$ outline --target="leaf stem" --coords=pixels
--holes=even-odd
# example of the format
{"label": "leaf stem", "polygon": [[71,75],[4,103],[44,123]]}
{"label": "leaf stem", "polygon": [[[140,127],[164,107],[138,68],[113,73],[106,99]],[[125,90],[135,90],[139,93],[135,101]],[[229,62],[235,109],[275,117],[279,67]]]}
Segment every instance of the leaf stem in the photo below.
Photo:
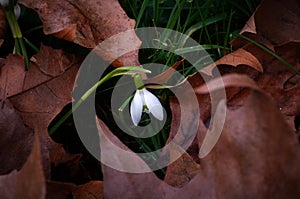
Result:
{"label": "leaf stem", "polygon": [[16,53],[20,54],[24,57],[26,66],[26,70],[28,70],[29,61],[27,53],[23,39],[22,33],[14,13],[13,8],[12,8],[8,7],[10,8],[4,9],[5,15],[9,24],[13,37],[15,41],[15,49]]}

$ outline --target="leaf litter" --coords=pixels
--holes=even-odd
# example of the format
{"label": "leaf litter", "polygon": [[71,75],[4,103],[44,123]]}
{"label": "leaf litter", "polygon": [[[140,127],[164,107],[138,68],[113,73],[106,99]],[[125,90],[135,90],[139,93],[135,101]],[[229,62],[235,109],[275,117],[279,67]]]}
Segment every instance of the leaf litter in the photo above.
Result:
{"label": "leaf litter", "polygon": [[[82,59],[42,45],[42,51],[35,56],[27,72],[20,56],[10,55],[6,58],[0,74],[1,117],[0,128],[3,133],[0,157],[1,166],[0,187],[1,196],[8,198],[66,198],[73,194],[73,198],[237,198],[300,198],[300,155],[298,139],[295,132],[294,119],[300,115],[299,94],[299,79],[286,65],[253,43],[239,38],[232,42],[235,51],[218,60],[204,75],[209,75],[217,66],[223,75],[222,80],[226,88],[227,99],[225,124],[219,139],[212,151],[205,158],[199,158],[199,152],[208,129],[206,123],[210,118],[210,100],[203,79],[197,74],[188,79],[196,93],[202,114],[200,118],[193,118],[193,115],[186,115],[186,126],[195,127],[195,119],[200,123],[197,129],[197,136],[189,149],[179,159],[168,166],[165,180],[160,180],[153,172],[138,174],[124,172],[102,165],[103,181],[93,181],[79,186],[72,184],[51,181],[51,164],[58,164],[62,162],[71,162],[79,156],[65,153],[61,145],[54,143],[48,135],[47,129],[51,121],[67,103],[73,102],[71,95],[78,69]],[[98,1],[91,1],[83,5],[83,1],[44,1],[22,0],[22,4],[36,10],[43,21],[44,32],[89,48],[95,47],[98,43],[119,32],[133,28],[135,22],[128,18],[116,1],[104,1],[103,8]],[[298,1],[290,0],[286,2],[263,0],[241,33],[270,49],[299,70],[299,15]],[[181,116],[178,101],[174,98],[170,103],[172,114],[172,125],[169,140],[176,134]],[[99,118],[96,123],[116,146],[129,150],[106,126]],[[137,51],[121,58],[114,63],[116,67],[124,65],[139,65]],[[108,11],[112,6],[118,15],[112,16],[108,13],[101,15],[99,11]],[[208,83],[217,91],[219,78]],[[104,59],[111,60],[115,55],[103,53]],[[138,47],[140,41],[132,34],[132,39]],[[146,167],[145,163],[137,156],[135,160]],[[10,159],[10,153],[17,154],[17,158]],[[112,24],[107,23],[108,19],[115,19]],[[52,61],[50,55],[56,55]]]}

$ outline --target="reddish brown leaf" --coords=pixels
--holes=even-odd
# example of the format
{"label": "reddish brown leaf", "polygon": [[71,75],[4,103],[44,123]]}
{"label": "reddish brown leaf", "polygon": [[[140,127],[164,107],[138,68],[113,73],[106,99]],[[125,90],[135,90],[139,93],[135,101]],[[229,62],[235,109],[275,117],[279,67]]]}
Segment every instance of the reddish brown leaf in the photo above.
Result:
{"label": "reddish brown leaf", "polygon": [[[104,189],[104,198],[160,198],[164,195],[165,183],[160,181],[153,172],[147,173],[143,173],[139,174],[124,172],[119,171],[102,164],[102,170],[104,179],[103,183]],[[97,126],[99,130],[99,134],[101,143],[101,158],[108,158],[108,151],[110,151],[110,147],[109,140],[114,143],[118,147],[126,151],[130,151],[107,127],[102,121],[98,119]],[[137,156],[130,161],[135,165],[141,165],[141,167],[147,167],[145,163]],[[115,161],[119,161],[122,157],[114,155],[115,156],[109,155]],[[107,136],[108,140],[103,135]],[[126,164],[126,162],[123,163]],[[158,186],[161,185],[161,187]]]}
{"label": "reddish brown leaf", "polygon": [[[299,148],[296,136],[290,127],[285,123],[281,114],[272,100],[259,90],[253,91],[244,105],[244,106],[234,110],[228,110],[224,129],[220,139],[214,150],[209,156],[201,161],[201,166],[207,169],[207,175],[213,174],[227,181],[224,185],[223,180],[218,180],[214,179],[216,184],[216,189],[220,195],[230,198],[235,197],[237,193],[244,195],[243,198],[247,197],[251,198],[255,196],[255,198],[274,197],[279,198],[284,197],[291,198],[295,198],[299,197],[299,170],[297,166],[286,165],[286,162],[293,161],[293,165],[297,165],[300,160]],[[223,77],[225,86],[245,86],[258,89],[250,78],[246,76],[238,76],[234,74]],[[208,84],[217,85],[218,79]],[[233,194],[228,190],[232,187],[235,187]],[[294,185],[291,187],[287,184]],[[264,192],[264,195],[259,195]],[[220,162],[221,159],[225,160]]]}
{"label": "reddish brown leaf", "polygon": [[[44,74],[35,63],[31,63],[29,66],[29,70],[25,72],[25,68],[23,60],[20,56],[9,56],[6,60],[5,65],[1,67],[0,86],[0,90],[2,98],[9,98],[12,103],[20,113],[23,119],[25,124],[32,128],[41,138],[43,157],[43,163],[47,178],[50,176],[50,160],[54,165],[74,159],[74,155],[67,155],[61,145],[54,143],[48,134],[48,126],[52,120],[61,110],[64,106],[72,101],[72,90],[81,57],[75,60],[72,56],[59,56],[53,57],[52,64],[53,71],[60,71],[61,63],[72,63],[73,66],[66,71],[61,75],[54,78]],[[50,48],[43,48],[36,59],[37,63],[41,63],[44,58],[42,54],[54,54],[58,52]],[[60,68],[57,70],[54,68]]]}
{"label": "reddish brown leaf", "polygon": [[215,90],[223,89],[225,85],[225,87],[249,87],[253,89],[259,90],[259,88],[256,84],[252,79],[245,75],[233,74],[232,74],[225,76],[221,77],[223,78],[213,79],[213,80],[209,82],[209,86],[210,90],[208,90],[208,86],[207,84],[203,85],[202,86],[195,89],[195,92],[203,94],[203,93],[207,93],[211,92]]}
{"label": "reddish brown leaf", "polygon": [[[262,49],[261,49],[253,44],[249,44],[244,47],[244,49],[254,55],[264,67],[264,73],[260,74],[248,70],[246,74],[254,79],[259,87],[266,91],[276,102],[278,107],[282,112],[285,116],[286,120],[292,121],[292,117],[300,115],[300,108],[298,104],[299,100],[300,100],[299,95],[300,90],[299,85],[296,80],[292,85],[288,83],[295,74],[288,66],[284,64]],[[300,46],[300,42],[290,42],[280,46],[275,46],[275,53],[286,61],[293,66],[296,70],[300,70],[300,66],[298,61]],[[227,72],[230,73],[236,72],[240,73],[241,72],[240,68],[232,69]],[[290,124],[292,128],[294,125],[291,121]],[[220,70],[224,70],[221,67]]]}
{"label": "reddish brown leaf", "polygon": [[[39,53],[38,53],[31,58],[32,61],[36,63],[40,70],[41,71],[46,75],[51,77],[55,77],[60,75],[66,71],[68,69],[74,65],[78,65],[80,60],[78,59],[78,55],[65,53],[62,49],[57,50],[53,49],[50,47],[44,46],[42,43]],[[55,65],[58,64],[58,66],[54,67],[53,66]],[[59,60],[59,62],[56,61]]]}
{"label": "reddish brown leaf", "polygon": [[[104,0],[82,1],[66,0],[62,1],[58,0],[53,1],[49,0],[35,1],[37,0],[22,0],[20,3],[37,11],[43,23],[45,34],[53,34],[58,37],[78,44],[88,48],[93,48],[95,47],[104,40],[121,32],[134,29],[135,24],[134,20],[129,19],[117,0]],[[113,64],[117,67],[125,65],[140,65],[138,61],[138,51],[133,51],[121,57],[119,53],[117,57],[115,52],[122,50],[122,43],[125,43],[126,48],[133,46],[139,47],[141,43],[133,31],[131,31],[126,38],[123,38],[116,41],[103,51],[100,51],[101,56],[108,61],[114,61]]]}
{"label": "reddish brown leaf", "polygon": [[22,119],[14,109],[11,103],[7,100],[0,100],[0,130],[1,134],[0,141],[0,175],[6,174],[14,170],[20,170],[24,164],[28,157],[32,148],[33,136],[32,130],[24,126]]}
{"label": "reddish brown leaf", "polygon": [[216,61],[215,64],[218,65],[222,64],[235,66],[236,67],[239,65],[246,65],[251,67],[257,70],[258,71],[263,72],[263,68],[261,64],[253,54],[241,48],[229,54]]}
{"label": "reddish brown leaf", "polygon": [[62,183],[58,182],[48,181],[47,184],[47,192],[46,199],[66,199],[72,196],[72,191],[76,189],[76,185],[69,183]]}
{"label": "reddish brown leaf", "polygon": [[3,67],[1,67],[0,89],[0,98],[4,99],[17,94],[21,92],[23,89],[23,84],[25,77],[25,68],[23,62],[24,62],[22,57],[17,55],[10,55],[5,59],[5,63]]}
{"label": "reddish brown leaf", "polygon": [[[299,35],[296,30],[300,28],[299,24],[300,18],[297,14],[299,11],[299,2],[292,0],[285,2],[264,0],[250,19],[247,24],[253,24],[250,26],[255,26],[255,33],[250,31],[245,30],[243,34],[266,46],[296,69],[299,70],[300,68],[298,59],[299,55]],[[248,41],[238,38],[232,43],[236,47],[240,47],[256,58],[263,67],[264,73],[261,74],[239,68],[226,70],[228,69],[219,66],[220,72],[233,73],[243,73],[255,79],[259,87],[263,89],[272,96],[277,103],[278,108],[284,113],[286,121],[288,121],[291,127],[294,126],[293,121],[294,117],[300,115],[300,108],[298,104],[300,90],[297,81],[290,84],[289,82],[295,74],[288,66],[284,64],[264,50]],[[230,64],[231,65],[235,65],[234,63]],[[236,52],[241,50],[240,48]]]}
{"label": "reddish brown leaf", "polygon": [[256,26],[257,34],[262,35],[270,41],[271,43],[279,45],[287,42],[300,40],[300,36],[298,31],[300,22],[300,18],[299,14],[300,10],[300,6],[299,1],[295,0],[279,1],[281,0],[264,0],[259,7],[255,13],[255,22]]}
{"label": "reddish brown leaf", "polygon": [[102,199],[104,198],[103,191],[103,182],[101,181],[91,181],[83,185],[78,186],[73,192],[73,198],[76,199]]}
{"label": "reddish brown leaf", "polygon": [[240,65],[246,65],[253,68],[258,71],[263,72],[263,68],[260,62],[259,61],[254,55],[247,51],[242,48],[239,48],[239,49],[231,53],[224,56],[210,65],[200,71],[208,75],[212,75],[212,72],[216,65],[230,65],[236,67]]}
{"label": "reddish brown leaf", "polygon": [[[281,45],[288,42],[295,41],[299,41],[300,37],[298,32],[300,21],[300,17],[298,14],[300,11],[300,5],[299,1],[295,0],[282,1],[278,0],[263,0],[253,15],[246,24],[241,33],[246,36],[251,38],[267,46],[272,50],[272,46]],[[236,39],[233,43],[234,47],[240,47],[246,43],[240,39]]]}
{"label": "reddish brown leaf", "polygon": [[21,198],[36,199],[45,199],[46,191],[45,180],[42,166],[41,157],[41,152],[39,140],[37,133],[35,136],[31,153],[23,167],[19,172],[15,170],[9,174],[0,176],[0,194],[2,198],[9,199],[17,199]]}
{"label": "reddish brown leaf", "polygon": [[0,13],[0,47],[1,47],[4,41],[5,36],[6,34],[7,26],[4,12],[1,8]]}
{"label": "reddish brown leaf", "polygon": [[[300,101],[299,94],[300,90],[297,81],[291,85],[287,82],[295,75],[294,71],[263,49],[249,42],[243,43],[242,49],[252,54],[263,67],[264,74],[257,73],[243,68],[230,69],[228,70],[223,67],[218,68],[224,73],[244,73],[256,80],[258,86],[266,91],[272,96],[277,103],[277,107],[284,113],[286,121],[288,121],[291,127],[295,127],[293,121],[294,117],[300,115],[299,99]],[[282,27],[277,26],[278,30],[276,33],[276,41],[272,39],[271,33],[268,33],[268,37],[270,37],[270,41],[266,40],[267,36],[262,40],[258,38],[266,35],[261,35],[261,31],[267,34],[265,27],[256,26],[257,34],[255,40],[263,44],[270,43],[277,44],[271,48],[273,48],[274,53],[283,59],[299,71],[300,67],[298,59],[299,55],[300,43],[293,40],[298,40],[295,35],[290,38],[290,35],[284,33],[287,31],[280,31],[281,28],[287,26],[296,26],[300,29],[299,23],[293,23],[299,19],[292,14],[296,9],[292,9],[291,2],[289,0],[282,10],[290,9],[290,15],[282,14],[284,18],[290,19],[291,24],[281,18]],[[274,11],[271,13],[276,13],[276,17],[274,19],[271,17],[267,17],[270,22],[265,26],[270,26],[270,24],[278,23],[275,19],[277,17],[277,14],[282,12],[280,5],[282,4],[277,1],[269,7]],[[267,5],[272,4],[270,1],[264,1],[255,14],[262,17],[265,14],[270,16],[270,12],[263,12],[261,10],[267,11],[268,7]],[[262,21],[262,18],[260,19],[255,19],[255,22]],[[235,43],[241,44],[239,38]],[[236,50],[240,52],[240,49]],[[233,62],[231,65],[235,65]]]}
{"label": "reddish brown leaf", "polygon": [[256,30],[256,26],[255,24],[254,13],[246,23],[240,33],[241,34],[243,34],[245,32],[256,34],[257,33]]}
{"label": "reddish brown leaf", "polygon": [[[182,156],[173,163],[168,166],[166,174],[164,181],[170,185],[174,187],[176,187],[180,188],[189,183],[191,179],[199,173],[200,169],[200,165],[196,163],[190,155],[186,153],[185,152]],[[175,151],[171,151],[171,158],[172,156],[172,152],[174,152]]]}
{"label": "reddish brown leaf", "polygon": [[[300,153],[296,134],[294,134],[284,121],[282,116],[272,100],[259,89],[252,91],[243,105],[233,110],[227,110],[226,122],[219,140],[215,147],[205,158],[200,160],[200,168],[199,173],[180,189],[176,189],[157,179],[153,173],[149,173],[135,174],[118,171],[103,165],[104,179],[104,188],[105,198],[117,198],[121,197],[128,198],[158,198],[256,198],[298,198],[300,195],[300,170],[298,166],[300,163]],[[253,81],[244,76],[240,77],[235,75],[226,77],[225,86],[253,86]],[[112,142],[121,148],[125,149],[126,147],[100,122],[102,129]],[[198,138],[204,137],[206,131],[199,127]],[[199,146],[202,146],[202,140],[199,140]],[[234,85],[230,80],[231,76],[233,79]],[[193,121],[187,120],[187,124]],[[135,162],[138,164],[144,164],[140,162]]]}

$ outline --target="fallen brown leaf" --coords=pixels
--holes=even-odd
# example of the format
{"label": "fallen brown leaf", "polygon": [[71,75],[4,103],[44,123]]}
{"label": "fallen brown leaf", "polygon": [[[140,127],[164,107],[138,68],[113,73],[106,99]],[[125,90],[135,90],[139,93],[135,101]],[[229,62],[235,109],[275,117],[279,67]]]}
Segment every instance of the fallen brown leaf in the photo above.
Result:
{"label": "fallen brown leaf", "polygon": [[[200,162],[202,168],[206,167],[208,176],[211,174],[218,176],[222,179],[226,179],[226,183],[222,180],[213,182],[218,183],[217,189],[220,196],[228,196],[228,198],[236,197],[240,194],[248,198],[266,198],[264,197],[280,198],[284,197],[291,198],[297,198],[300,194],[297,187],[300,186],[299,180],[299,174],[300,170],[296,166],[300,160],[299,148],[296,135],[284,120],[282,115],[276,107],[275,103],[258,88],[251,79],[246,76],[240,76],[233,74],[224,77],[224,86],[246,86],[254,89],[248,99],[243,106],[237,109],[228,111],[223,132],[219,141],[215,147],[214,151]],[[217,85],[217,80],[208,84]],[[285,162],[293,161],[292,166]],[[229,189],[234,187],[233,194]],[[220,159],[225,160],[220,162]]]}
{"label": "fallen brown leaf", "polygon": [[[176,187],[180,188],[187,184],[191,179],[199,173],[200,169],[200,165],[196,163],[193,159],[188,153],[184,153],[182,156],[173,163],[168,166],[164,180],[165,182],[174,187]],[[173,153],[176,151],[171,151],[171,158]]]}
{"label": "fallen brown leaf", "polygon": [[[57,50],[53,49],[42,44],[41,43],[40,51],[30,59],[39,67],[39,69],[46,75],[52,77],[56,77],[62,74],[67,70],[74,65],[78,65],[80,61],[82,60],[78,59],[78,55],[66,53],[61,49]],[[52,66],[57,65],[56,68]]]}
{"label": "fallen brown leaf", "polygon": [[[295,0],[282,1],[278,0],[263,0],[256,10],[253,15],[246,24],[241,33],[242,34],[255,40],[265,45],[272,50],[272,47],[278,45],[282,45],[288,42],[295,41],[299,41],[300,37],[298,32],[300,21],[300,17],[298,14],[300,11],[299,5],[299,1]],[[244,45],[245,45],[245,41],[239,38],[232,42],[235,48],[239,48]]]}
{"label": "fallen brown leaf", "polygon": [[[300,44],[299,41],[299,35],[297,31],[300,27],[299,25],[300,18],[298,14],[299,12],[299,2],[295,0],[291,0],[284,2],[276,0],[277,1],[264,0],[259,6],[247,23],[241,33],[245,36],[248,37],[272,50],[273,52],[299,71],[300,67],[298,61]],[[255,80],[258,86],[267,92],[277,102],[277,107],[281,110],[290,126],[294,128],[294,118],[300,114],[300,108],[298,104],[300,91],[298,81],[293,81],[293,77],[295,76],[295,72],[268,52],[254,44],[242,38],[237,38],[232,43],[234,47],[238,49],[234,52],[217,61],[216,64],[221,64],[224,62],[224,58],[234,56],[234,54],[239,54],[244,58],[248,57],[238,52],[244,51],[251,54],[263,68],[264,73],[258,73],[241,67],[229,69],[220,65],[219,70],[223,73],[241,73],[246,74]],[[258,69],[256,62],[251,63],[244,60],[242,62],[246,65]],[[235,62],[225,61],[225,64],[236,66]],[[234,95],[238,94],[241,91],[237,90]]]}
{"label": "fallen brown leaf", "polygon": [[[98,44],[114,35],[125,31],[134,29],[135,21],[131,19],[129,19],[117,0],[100,0],[84,1],[66,0],[62,1],[56,0],[55,1],[49,0],[35,1],[37,0],[21,0],[19,3],[36,10],[42,20],[45,34],[52,34],[57,37],[76,43],[87,48],[95,48]],[[132,30],[126,38],[116,41],[103,51],[100,51],[102,57],[108,61],[114,61],[113,65],[117,67],[129,65],[139,66],[138,57],[138,51],[135,50],[120,57],[120,55],[115,53],[121,49],[119,46],[124,46],[123,42],[127,48],[134,45],[138,48],[141,44],[141,42]]]}
{"label": "fallen brown leaf", "polygon": [[103,191],[103,182],[101,181],[91,181],[83,185],[78,186],[73,192],[73,198],[76,199],[102,199],[104,198]]}
{"label": "fallen brown leaf", "polygon": [[10,174],[0,176],[0,194],[2,198],[9,199],[17,199],[21,198],[32,199],[44,199],[46,194],[46,190],[45,179],[41,159],[42,161],[40,145],[39,139],[37,134],[35,134],[34,139],[32,150],[26,162],[20,171],[13,170]]}
{"label": "fallen brown leaf", "polygon": [[43,73],[36,64],[32,63],[29,66],[29,70],[25,72],[25,68],[23,60],[20,56],[14,55],[10,55],[5,61],[5,65],[1,67],[0,84],[0,92],[3,99],[9,99],[16,109],[20,113],[25,124],[33,129],[41,138],[43,158],[43,163],[47,179],[50,175],[50,162],[56,165],[63,162],[70,161],[75,158],[74,155],[66,154],[62,146],[52,141],[48,134],[48,127],[53,118],[59,113],[64,106],[72,101],[72,91],[79,64],[81,59],[80,57],[74,60],[72,56],[62,56],[64,52],[48,48],[42,48],[42,51],[36,57],[36,63],[42,63],[44,54],[55,54],[59,56],[53,57],[52,64],[53,71],[60,71],[53,69],[64,66],[62,63],[72,63],[72,67],[70,68],[61,75],[54,78]]}
{"label": "fallen brown leaf", "polygon": [[[104,181],[104,190],[105,198],[117,198],[121,197],[128,198],[213,198],[298,198],[300,195],[299,189],[300,183],[300,170],[298,166],[300,163],[300,153],[297,138],[290,128],[285,122],[282,115],[276,107],[273,101],[256,86],[254,82],[245,76],[240,77],[235,75],[225,77],[225,86],[248,86],[255,88],[248,97],[243,106],[236,108],[227,110],[226,122],[219,140],[212,151],[204,158],[200,160],[200,168],[199,173],[180,189],[168,185],[164,182],[160,180],[152,173],[133,174],[115,170],[107,166],[103,165]],[[115,144],[121,148],[126,149],[100,120],[99,124],[106,135]],[[198,132],[199,147],[203,144],[201,139],[206,132],[201,127]],[[137,164],[143,164],[140,160]],[[233,77],[233,81],[229,80]],[[188,120],[187,123],[192,122]]]}
{"label": "fallen brown leaf", "polygon": [[9,55],[5,60],[4,64],[5,65],[1,67],[0,90],[0,95],[1,99],[4,99],[12,96],[17,94],[23,90],[23,83],[25,76],[25,67],[22,68],[23,63],[23,59],[21,56],[15,55]]}
{"label": "fallen brown leaf", "polygon": [[5,15],[3,10],[1,8],[0,13],[0,47],[1,47],[4,41],[5,35],[6,35],[7,25]]}
{"label": "fallen brown leaf", "polygon": [[257,34],[262,35],[273,44],[277,45],[281,45],[288,42],[300,40],[300,36],[298,30],[300,22],[300,16],[297,14],[300,12],[299,1],[295,0],[279,1],[281,0],[263,0],[254,15]]}
{"label": "fallen brown leaf", "polygon": [[222,64],[235,66],[236,67],[239,65],[246,65],[251,67],[257,70],[258,71],[263,72],[263,67],[256,57],[254,55],[247,51],[241,48],[223,57],[215,62],[216,65],[222,65]]}
{"label": "fallen brown leaf", "polygon": [[240,33],[241,34],[245,33],[246,32],[250,33],[257,34],[256,30],[256,26],[254,16],[254,14],[252,14],[252,15],[246,23]]}
{"label": "fallen brown leaf", "polygon": [[[286,65],[271,55],[267,52],[253,44],[249,43],[243,47],[244,50],[249,52],[255,56],[259,61],[263,67],[264,73],[258,73],[254,71],[249,70],[245,70],[242,68],[231,68],[219,67],[220,71],[227,71],[224,73],[241,73],[246,74],[255,80],[258,86],[265,91],[276,101],[278,109],[285,115],[285,119],[290,122],[289,123],[292,128],[294,126],[293,121],[293,117],[300,115],[300,108],[298,104],[299,100],[300,100],[299,95],[300,89],[298,81],[292,81],[292,78],[295,77],[295,72]],[[274,49],[275,53],[299,71],[300,67],[298,61],[300,46],[300,42],[289,42],[282,45],[275,46]],[[237,94],[238,92],[234,93]]]}
{"label": "fallen brown leaf", "polygon": [[0,100],[0,130],[1,134],[0,141],[0,175],[6,174],[14,170],[20,170],[26,161],[32,149],[32,144],[34,140],[33,138],[33,134],[32,130],[24,126],[23,122],[20,116],[14,109],[12,104],[7,100]]}
{"label": "fallen brown leaf", "polygon": [[66,199],[72,196],[72,191],[76,189],[76,185],[69,183],[63,183],[59,182],[47,181],[47,192],[46,199]]}

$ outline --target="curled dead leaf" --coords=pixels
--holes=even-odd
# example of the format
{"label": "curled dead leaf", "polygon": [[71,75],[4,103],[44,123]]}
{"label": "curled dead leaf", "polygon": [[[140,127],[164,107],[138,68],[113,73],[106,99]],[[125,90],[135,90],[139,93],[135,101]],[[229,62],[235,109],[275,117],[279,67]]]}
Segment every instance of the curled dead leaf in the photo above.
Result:
{"label": "curled dead leaf", "polygon": [[103,191],[103,182],[101,181],[91,181],[83,185],[78,186],[73,192],[73,198],[76,199],[102,199],[104,198]]}
{"label": "curled dead leaf", "polygon": [[24,125],[22,120],[18,113],[14,110],[13,105],[7,100],[0,100],[0,130],[1,134],[0,141],[0,164],[1,166],[0,171],[0,175],[6,174],[14,170],[20,170],[24,164],[28,157],[32,148],[33,137],[33,133],[31,129],[30,129]]}
{"label": "curled dead leaf", "polygon": [[[299,41],[300,39],[298,32],[300,22],[300,18],[298,14],[300,11],[299,5],[299,1],[295,0],[290,0],[285,2],[278,0],[263,0],[246,24],[241,32],[244,35],[253,39],[258,42],[263,44],[273,51],[274,47],[272,46],[282,45],[285,43],[293,41]],[[239,37],[232,42],[232,43],[235,48],[244,46],[246,41],[242,41]]]}
{"label": "curled dead leaf", "polygon": [[227,65],[231,65],[236,67],[239,65],[246,65],[251,67],[257,70],[258,71],[263,72],[263,68],[260,62],[259,61],[254,55],[247,51],[241,48],[223,57],[215,62],[216,65],[224,64]]}
{"label": "curled dead leaf", "polygon": [[300,16],[297,14],[300,12],[299,1],[295,0],[284,1],[276,0],[275,1],[271,0],[264,0],[254,14],[257,34],[262,35],[269,40],[272,44],[280,45],[287,42],[300,40],[300,36],[298,32],[300,21]]}
{"label": "curled dead leaf", "polygon": [[241,34],[243,34],[245,32],[256,34],[257,32],[256,33],[256,28],[254,14],[252,14],[252,15],[246,23],[240,33]]}
{"label": "curled dead leaf", "polygon": [[[74,65],[77,65],[81,63],[81,59],[78,59],[78,55],[65,53],[62,49],[57,50],[46,46],[42,44],[39,52],[31,58],[31,62],[32,61],[39,67],[40,71],[44,73],[46,75],[52,77],[56,77],[62,74],[67,70]],[[57,65],[56,68],[52,66]]]}
{"label": "curled dead leaf", "polygon": [[46,195],[46,190],[45,179],[43,171],[42,162],[41,151],[39,139],[37,134],[35,134],[34,139],[32,150],[26,162],[20,171],[15,170],[9,174],[0,176],[0,193],[1,197],[8,199],[28,198],[29,199],[44,199]]}
{"label": "curled dead leaf", "polygon": [[44,0],[40,1],[30,0],[20,0],[19,3],[36,10],[42,20],[45,34],[52,34],[60,38],[73,42],[90,49],[94,48],[103,41],[113,36],[126,31],[131,30],[129,36],[113,43],[102,51],[99,51],[101,56],[106,60],[112,63],[115,67],[118,67],[126,65],[139,66],[138,55],[138,51],[136,50],[121,56],[115,56],[118,51],[123,49],[121,47],[124,42],[126,48],[133,45],[138,47],[142,44],[133,30],[134,29],[135,21],[129,18],[118,2],[117,0],[96,0],[92,1],[58,0]]}
{"label": "curled dead leaf", "polygon": [[[71,67],[62,74],[55,77],[51,77],[43,73],[35,63],[30,63],[28,72],[26,71],[22,57],[15,55],[9,55],[5,61],[5,65],[1,67],[0,82],[0,93],[3,99],[9,99],[15,108],[20,114],[25,124],[34,130],[35,133],[38,133],[41,138],[43,158],[43,166],[48,179],[50,176],[50,162],[56,165],[62,162],[66,162],[74,158],[74,155],[67,154],[64,150],[62,146],[54,142],[48,135],[48,126],[52,120],[60,111],[64,106],[72,101],[72,92],[73,86],[81,58],[78,56],[75,62],[72,56],[61,56],[58,52],[58,56],[55,56],[51,62],[52,64],[47,66],[55,73],[55,71],[61,71],[61,63],[73,63],[72,67]],[[37,57],[37,62],[41,63],[44,58],[42,55],[51,53],[51,49],[44,47]],[[46,53],[42,53],[45,49]]]}
{"label": "curled dead leaf", "polygon": [[224,87],[229,87],[233,86],[238,87],[249,87],[256,90],[260,90],[259,88],[254,81],[246,75],[234,74],[227,74],[229,75],[222,76],[222,78],[213,79],[213,80],[202,86],[195,89],[195,92],[200,93],[207,93],[215,91],[215,90],[224,89]]}
{"label": "curled dead leaf", "polygon": [[68,198],[72,196],[72,191],[76,189],[76,185],[69,183],[63,183],[59,182],[47,181],[47,192],[46,199],[64,199]]}
{"label": "curled dead leaf", "polygon": [[[182,156],[173,163],[168,166],[164,180],[167,184],[171,185],[171,186],[180,188],[189,183],[191,179],[199,173],[200,169],[200,165],[196,163],[193,159],[188,153],[184,153]],[[176,152],[175,151],[171,151],[171,155],[172,157],[172,152]]]}
{"label": "curled dead leaf", "polygon": [[[288,126],[284,120],[282,115],[276,107],[274,103],[248,76],[233,74],[224,76],[223,82],[225,86],[249,87],[252,91],[243,105],[233,110],[229,109],[226,113],[226,119],[225,124],[219,139],[211,152],[204,158],[200,159],[200,168],[197,174],[191,179],[184,181],[184,185],[180,188],[173,187],[160,180],[152,173],[143,173],[137,174],[119,171],[102,164],[104,176],[104,192],[105,198],[132,197],[155,198],[258,198],[280,198],[284,197],[293,198],[298,198],[300,195],[299,189],[300,183],[300,170],[298,166],[300,163],[300,154],[297,137]],[[128,150],[108,129],[103,122],[98,121],[102,132],[121,149]],[[198,136],[197,136],[199,147],[203,144],[201,139],[208,130],[202,127],[198,129]],[[219,90],[218,79],[209,83],[211,88]],[[208,92],[207,88],[203,86],[196,92]],[[184,170],[191,173],[187,173],[185,177],[192,175],[193,171]],[[188,125],[194,120],[184,120]],[[139,161],[135,164],[145,164]],[[287,166],[286,162],[293,162]],[[177,122],[171,125],[178,126]],[[125,161],[121,157],[119,161]],[[151,189],[148,188],[151,183]]]}

